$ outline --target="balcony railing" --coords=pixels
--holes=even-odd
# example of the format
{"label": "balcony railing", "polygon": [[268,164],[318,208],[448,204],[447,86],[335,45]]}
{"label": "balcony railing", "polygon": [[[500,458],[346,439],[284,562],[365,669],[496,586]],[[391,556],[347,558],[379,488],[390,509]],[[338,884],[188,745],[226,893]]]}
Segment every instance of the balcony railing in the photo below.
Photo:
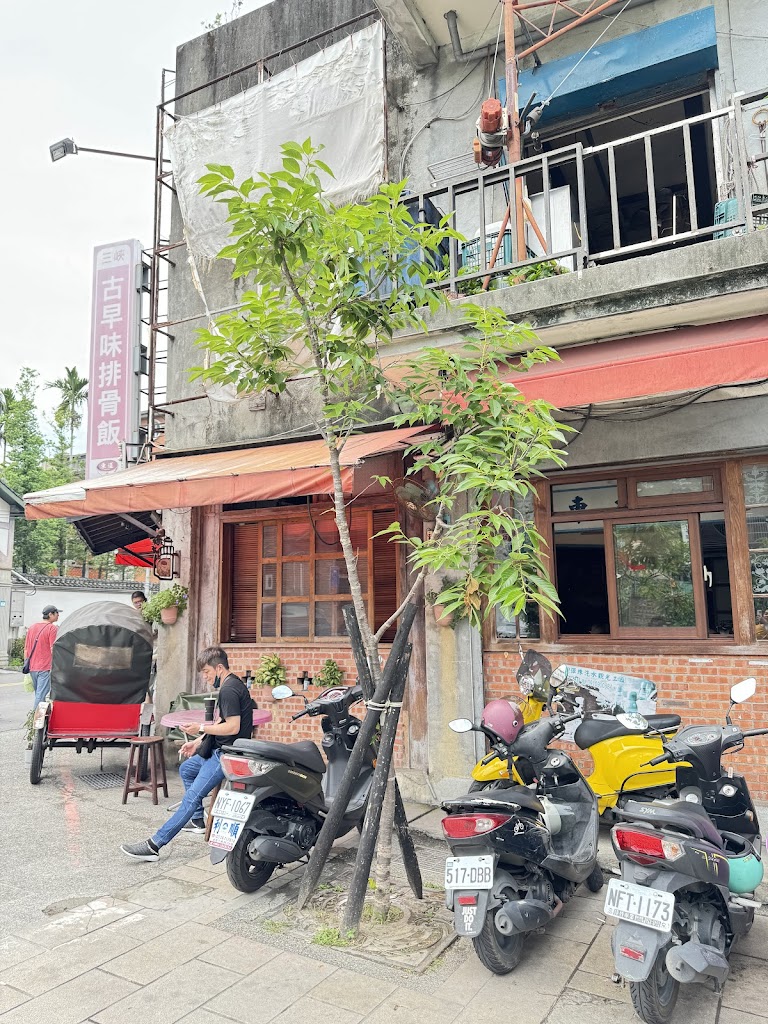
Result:
{"label": "balcony railing", "polygon": [[[528,157],[513,165],[484,170],[438,184],[406,199],[415,217],[432,222],[450,212],[450,224],[469,241],[451,239],[445,250],[442,286],[453,292],[470,293],[533,277],[577,270],[588,266],[768,227],[768,155],[765,150],[767,112],[761,109],[765,93],[735,96],[731,105],[587,148],[578,143]],[[756,126],[761,151],[749,156],[745,123]]]}

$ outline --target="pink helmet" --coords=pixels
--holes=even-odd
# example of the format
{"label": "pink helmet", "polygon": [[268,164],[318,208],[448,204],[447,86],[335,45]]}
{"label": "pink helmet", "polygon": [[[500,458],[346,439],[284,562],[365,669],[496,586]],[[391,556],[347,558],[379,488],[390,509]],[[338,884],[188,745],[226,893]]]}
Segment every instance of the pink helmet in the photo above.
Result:
{"label": "pink helmet", "polygon": [[523,716],[518,704],[502,699],[491,700],[485,707],[481,719],[482,724],[497,735],[506,743],[511,744],[516,740],[524,724]]}

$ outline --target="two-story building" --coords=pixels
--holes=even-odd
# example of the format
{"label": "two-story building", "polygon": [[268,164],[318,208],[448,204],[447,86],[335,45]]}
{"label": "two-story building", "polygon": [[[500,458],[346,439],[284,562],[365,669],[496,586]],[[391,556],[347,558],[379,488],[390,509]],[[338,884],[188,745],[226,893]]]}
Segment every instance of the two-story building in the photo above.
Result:
{"label": "two-story building", "polygon": [[[203,359],[194,334],[216,312],[236,307],[240,293],[225,262],[212,263],[223,228],[195,199],[195,182],[211,159],[246,173],[245,157],[274,168],[280,141],[313,137],[341,177],[339,197],[362,196],[381,178],[408,179],[411,206],[427,219],[450,212],[467,242],[450,245],[445,285],[457,298],[429,324],[429,344],[456,345],[468,330],[462,302],[500,305],[512,321],[529,322],[561,358],[519,380],[524,394],[550,400],[576,432],[568,446],[568,467],[540,483],[534,515],[547,542],[551,571],[562,601],[561,618],[491,616],[481,636],[462,622],[449,631],[424,614],[416,622],[399,776],[408,795],[427,799],[456,789],[477,752],[473,739],[446,733],[449,718],[477,715],[487,697],[514,694],[519,644],[536,646],[552,660],[653,680],[660,705],[695,721],[722,717],[732,681],[755,674],[760,688],[746,715],[762,721],[768,713],[768,230],[768,163],[763,159],[768,118],[768,13],[757,0],[627,0],[598,6],[585,0],[544,5],[513,1],[518,107],[529,111],[520,160],[480,168],[474,161],[475,122],[487,97],[506,99],[504,8],[495,0],[385,0],[317,0],[309,6],[276,1],[178,47],[175,78],[166,73],[158,120],[158,179],[153,265],[150,432],[159,440],[152,463],[62,501],[35,497],[30,515],[161,511],[192,594],[184,628],[166,628],[160,650],[159,699],[190,687],[195,649],[221,641],[241,673],[277,651],[292,678],[315,674],[328,656],[354,674],[340,613],[348,591],[337,539],[327,517],[329,481],[308,417],[306,385],[297,380],[281,399],[256,394],[241,400],[190,381],[189,370]],[[391,490],[370,485],[374,474],[400,475],[400,439],[379,430],[364,435],[347,468],[353,527],[375,620],[384,621],[403,592],[405,568],[392,547],[371,537],[386,523],[407,514]],[[768,773],[760,750],[739,757],[761,797],[768,797]],[[394,339],[394,355],[426,343],[415,334]],[[287,721],[277,713],[272,735],[289,736]]]}

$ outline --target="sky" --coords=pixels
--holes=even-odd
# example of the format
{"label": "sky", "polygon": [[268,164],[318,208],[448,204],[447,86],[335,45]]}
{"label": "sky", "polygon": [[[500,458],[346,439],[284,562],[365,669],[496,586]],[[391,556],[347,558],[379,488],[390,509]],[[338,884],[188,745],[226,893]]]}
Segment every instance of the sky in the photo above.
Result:
{"label": "sky", "polygon": [[[151,244],[153,191],[152,163],[80,153],[52,163],[48,146],[69,136],[82,146],[153,155],[156,105],[159,101],[161,68],[173,68],[176,46],[205,32],[203,23],[230,12],[232,0],[133,0],[129,5],[111,0],[35,0],[6,6],[0,36],[0,94],[3,98],[3,152],[0,167],[0,299],[2,311],[0,334],[0,388],[15,385],[21,366],[35,367],[44,383],[62,375],[65,366],[76,366],[84,377],[88,372],[92,262],[93,246],[137,237],[145,248]],[[55,406],[55,392],[39,392],[39,408],[44,412]],[[244,0],[240,14],[261,6],[270,0]]]}

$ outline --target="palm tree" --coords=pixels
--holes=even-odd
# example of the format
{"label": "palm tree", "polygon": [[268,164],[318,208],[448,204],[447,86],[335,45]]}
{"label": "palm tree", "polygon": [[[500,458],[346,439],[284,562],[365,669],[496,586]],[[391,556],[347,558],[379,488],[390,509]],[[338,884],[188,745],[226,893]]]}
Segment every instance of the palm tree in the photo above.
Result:
{"label": "palm tree", "polygon": [[45,387],[58,390],[61,396],[61,401],[55,411],[55,415],[64,423],[68,423],[70,432],[70,462],[73,462],[74,438],[75,431],[82,425],[83,416],[79,409],[87,402],[88,394],[88,379],[80,376],[76,367],[69,368],[65,367],[65,377],[47,383]]}
{"label": "palm tree", "polygon": [[12,406],[15,400],[15,395],[13,389],[8,387],[0,389],[0,440],[2,443],[2,463],[5,464],[7,448],[7,439],[6,422]]}

